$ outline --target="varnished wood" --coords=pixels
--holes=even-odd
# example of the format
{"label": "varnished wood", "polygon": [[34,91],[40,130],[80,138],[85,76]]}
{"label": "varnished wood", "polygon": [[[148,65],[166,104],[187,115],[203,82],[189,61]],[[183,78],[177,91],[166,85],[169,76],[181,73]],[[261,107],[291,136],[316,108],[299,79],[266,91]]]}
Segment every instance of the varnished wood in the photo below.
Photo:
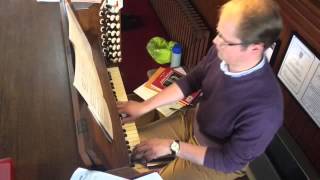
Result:
{"label": "varnished wood", "polygon": [[[280,6],[284,24],[284,28],[281,34],[280,39],[281,45],[275,61],[274,70],[277,74],[279,70],[284,58],[291,38],[294,32],[299,35],[299,36],[315,54],[319,59],[320,51],[320,42],[317,37],[320,35],[320,19],[319,21],[320,9],[319,2],[310,0],[302,1],[281,0],[277,0]],[[305,155],[319,174],[320,170],[320,160],[319,156],[320,144],[317,138],[320,137],[320,130],[300,104],[293,96],[285,86],[282,86],[285,99],[285,126],[290,134],[299,145]]]}
{"label": "varnished wood", "polygon": [[81,119],[80,110],[81,112],[80,103],[81,99],[79,94],[75,88],[73,88],[74,73],[74,53],[72,47],[70,46],[69,35],[68,21],[65,3],[65,1],[61,1],[60,4],[61,23],[61,27],[63,42],[66,58],[66,62],[68,71],[69,83],[71,93],[72,101],[73,117],[74,121],[74,125],[76,129],[76,133],[78,149],[79,154],[85,166],[89,167],[94,165],[93,164],[91,157],[87,154],[86,149],[86,145],[83,141],[88,138],[87,134],[88,130],[86,121],[83,119]]}
{"label": "varnished wood", "polygon": [[82,164],[77,152],[76,140],[71,101],[68,74],[66,63],[61,30],[59,4],[57,3],[39,3],[34,0],[14,0],[10,1],[0,1],[0,47],[1,51],[0,56],[0,158],[9,157],[13,158],[17,180],[32,179],[34,180],[69,179],[74,170]]}
{"label": "varnished wood", "polygon": [[[320,41],[317,39],[320,35],[320,19],[319,21],[320,9],[319,2],[309,0],[303,1],[277,0],[281,8],[284,22],[285,25],[280,38],[281,44],[276,59],[274,69],[277,73],[282,63],[291,37],[293,33],[297,33],[312,51],[320,58]],[[285,126],[313,165],[317,170],[319,174],[320,170],[320,160],[319,156],[320,144],[317,137],[320,137],[320,130],[303,108],[288,90],[286,87],[282,86],[283,92],[285,96]]]}
{"label": "varnished wood", "polygon": [[109,80],[109,78],[105,64],[101,53],[100,44],[96,38],[96,36],[91,34],[87,34],[88,38],[93,50],[93,56],[94,60],[99,76],[102,87],[104,97],[108,105],[113,127],[114,133],[114,138],[111,142],[107,142],[103,133],[97,128],[96,123],[91,124],[95,129],[93,137],[97,147],[96,152],[101,151],[101,152],[106,160],[103,164],[107,169],[117,168],[129,165],[129,155],[127,147],[125,143],[123,131],[121,125],[121,123],[118,112],[116,108],[116,102]]}

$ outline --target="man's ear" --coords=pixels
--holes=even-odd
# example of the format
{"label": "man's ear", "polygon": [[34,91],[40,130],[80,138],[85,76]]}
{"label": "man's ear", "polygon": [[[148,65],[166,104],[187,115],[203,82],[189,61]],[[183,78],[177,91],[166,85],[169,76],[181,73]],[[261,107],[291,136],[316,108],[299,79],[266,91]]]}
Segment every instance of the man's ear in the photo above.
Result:
{"label": "man's ear", "polygon": [[251,44],[249,47],[250,51],[252,51],[254,53],[260,53],[264,51],[264,43],[254,43],[256,44]]}

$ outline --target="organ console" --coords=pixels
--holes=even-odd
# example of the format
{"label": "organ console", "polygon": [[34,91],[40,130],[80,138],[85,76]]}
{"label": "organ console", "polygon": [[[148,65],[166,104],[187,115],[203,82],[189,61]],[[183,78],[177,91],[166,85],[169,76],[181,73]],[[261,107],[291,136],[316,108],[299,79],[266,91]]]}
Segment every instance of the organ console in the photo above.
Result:
{"label": "organ console", "polygon": [[103,1],[102,5],[95,5],[85,12],[77,12],[77,18],[81,23],[81,18],[84,17],[82,13],[91,13],[92,19],[99,20],[95,23],[102,25],[100,27],[95,24],[80,24],[88,29],[84,31],[90,43],[92,50],[94,63],[96,67],[99,76],[103,91],[103,95],[107,103],[111,118],[113,130],[113,139],[111,142],[106,139],[103,128],[98,125],[91,114],[85,101],[72,85],[74,77],[74,52],[69,41],[68,28],[68,21],[66,13],[66,4],[69,1],[60,1],[60,7],[62,22],[62,29],[68,67],[73,106],[73,112],[77,138],[79,154],[83,162],[86,167],[105,170],[117,168],[131,165],[130,158],[130,153],[134,146],[140,142],[135,123],[130,123],[121,125],[121,118],[118,113],[116,107],[116,101],[126,101],[128,100],[121,77],[121,74],[118,67],[113,63],[121,62],[120,37],[120,16],[119,11],[114,10]]}

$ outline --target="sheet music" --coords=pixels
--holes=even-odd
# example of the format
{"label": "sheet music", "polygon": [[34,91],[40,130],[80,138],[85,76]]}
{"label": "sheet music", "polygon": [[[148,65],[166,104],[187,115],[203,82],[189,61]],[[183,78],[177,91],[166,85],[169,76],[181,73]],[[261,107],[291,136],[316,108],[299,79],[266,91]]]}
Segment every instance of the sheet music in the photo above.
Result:
{"label": "sheet music", "polygon": [[73,45],[75,53],[75,75],[73,84],[85,100],[87,103],[90,110],[95,118],[95,120],[99,122],[107,132],[111,139],[113,138],[112,124],[108,106],[103,96],[103,92],[97,70],[93,61],[93,57],[91,47],[84,33],[73,12],[68,3],[66,1],[66,8],[68,17],[69,29],[69,37]]}

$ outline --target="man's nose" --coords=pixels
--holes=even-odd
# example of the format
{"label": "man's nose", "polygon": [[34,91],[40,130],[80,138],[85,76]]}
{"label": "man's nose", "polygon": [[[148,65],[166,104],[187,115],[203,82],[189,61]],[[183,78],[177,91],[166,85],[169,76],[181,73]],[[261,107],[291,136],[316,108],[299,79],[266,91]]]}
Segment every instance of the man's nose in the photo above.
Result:
{"label": "man's nose", "polygon": [[219,40],[219,38],[217,34],[213,39],[212,42],[214,44],[217,46],[221,43]]}

